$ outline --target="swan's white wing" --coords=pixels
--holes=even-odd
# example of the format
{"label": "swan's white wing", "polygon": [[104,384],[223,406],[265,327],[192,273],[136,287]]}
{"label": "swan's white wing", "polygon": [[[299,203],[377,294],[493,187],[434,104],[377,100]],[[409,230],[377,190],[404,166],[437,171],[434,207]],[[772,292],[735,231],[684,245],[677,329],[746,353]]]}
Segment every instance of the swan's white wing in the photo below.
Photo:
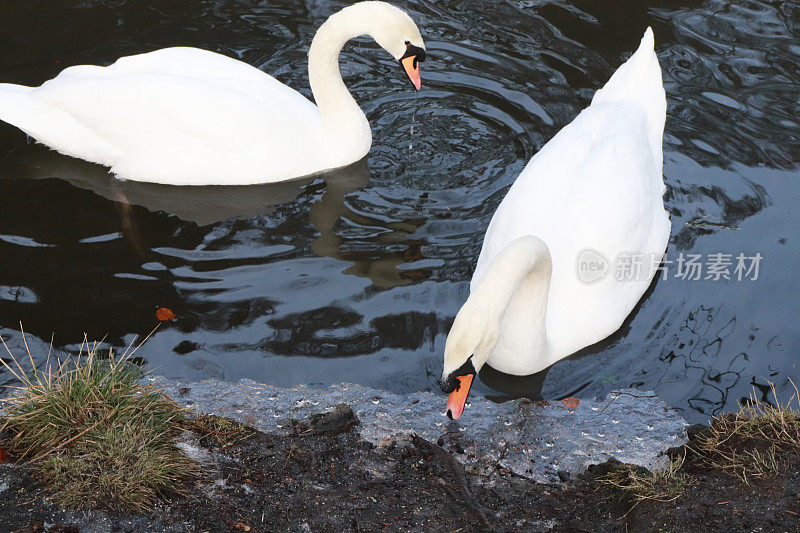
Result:
{"label": "swan's white wing", "polygon": [[[65,153],[107,165],[122,178],[177,184],[248,183],[271,181],[307,174],[319,170],[318,154],[301,154],[305,145],[315,143],[321,134],[321,119],[317,108],[299,93],[249,65],[215,53],[192,48],[169,48],[145,54],[122,58],[109,67],[79,66],[66,69],[55,78],[30,91],[28,105],[40,107],[39,113],[27,119],[29,124],[15,124],[49,146]],[[65,115],[74,121],[71,129],[92,132],[75,139],[49,131],[60,126],[57,118]],[[46,138],[40,139],[35,133],[48,130]],[[91,144],[99,137],[101,144]]]}
{"label": "swan's white wing", "polygon": [[[658,262],[666,247],[670,232],[669,218],[663,206],[662,141],[666,104],[658,60],[654,51],[652,31],[648,28],[636,53],[616,71],[607,84],[595,94],[591,105],[566,126],[533,157],[504,198],[490,223],[472,282],[473,288],[492,260],[510,242],[524,235],[534,235],[542,239],[550,249],[553,267],[547,310],[547,334],[554,354],[562,357],[604,338],[618,329],[648,287],[654,273],[653,262]],[[610,270],[604,279],[586,284],[578,275],[578,259],[587,248],[605,257]],[[633,280],[619,278],[615,269],[619,257],[639,256],[641,273]]]}

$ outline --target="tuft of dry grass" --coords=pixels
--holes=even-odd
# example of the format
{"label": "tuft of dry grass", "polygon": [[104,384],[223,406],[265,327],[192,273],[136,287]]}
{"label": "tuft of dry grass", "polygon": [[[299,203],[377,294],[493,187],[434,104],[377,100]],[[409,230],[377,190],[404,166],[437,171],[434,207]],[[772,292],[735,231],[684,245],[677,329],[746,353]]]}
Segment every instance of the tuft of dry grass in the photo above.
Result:
{"label": "tuft of dry grass", "polygon": [[620,490],[633,498],[637,504],[646,500],[662,502],[672,502],[681,496],[685,490],[687,483],[687,475],[680,470],[684,462],[685,456],[673,459],[666,468],[650,471],[638,466],[626,464],[621,464],[611,470],[606,474],[597,479],[600,483]]}
{"label": "tuft of dry grass", "polygon": [[32,369],[25,371],[9,350],[15,369],[1,359],[2,364],[23,384],[13,396],[2,400],[5,404],[0,423],[0,434],[7,437],[3,443],[17,460],[28,462],[37,476],[61,504],[77,508],[114,508],[127,511],[144,511],[152,508],[158,499],[169,495],[186,494],[199,474],[199,467],[175,446],[176,439],[187,422],[186,412],[157,389],[140,383],[141,371],[127,361],[132,352],[117,359],[110,350],[107,357],[100,357],[96,348],[85,342],[75,361],[59,363],[54,370],[48,364],[45,371],[37,370],[28,349]]}
{"label": "tuft of dry grass", "polygon": [[689,446],[690,450],[696,454],[700,463],[726,472],[740,479],[746,485],[754,478],[764,478],[777,473],[786,467],[786,453],[800,453],[800,412],[791,408],[795,401],[800,407],[800,395],[797,391],[784,406],[780,404],[773,384],[771,384],[775,405],[752,401],[747,405],[741,406],[737,412],[725,414],[714,418],[709,429],[700,434]]}
{"label": "tuft of dry grass", "polygon": [[186,422],[187,428],[196,433],[211,443],[222,448],[226,448],[232,446],[241,442],[253,435],[253,431],[246,425],[230,419],[215,415],[200,415],[191,419]]}

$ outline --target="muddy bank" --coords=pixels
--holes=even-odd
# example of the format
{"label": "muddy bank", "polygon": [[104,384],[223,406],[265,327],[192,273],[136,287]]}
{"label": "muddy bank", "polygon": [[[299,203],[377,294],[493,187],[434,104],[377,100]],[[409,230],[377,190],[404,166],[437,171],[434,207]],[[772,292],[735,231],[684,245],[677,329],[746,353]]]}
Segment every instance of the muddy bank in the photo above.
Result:
{"label": "muddy bank", "polygon": [[64,511],[48,501],[39,486],[23,468],[0,464],[0,531],[106,532],[235,531],[426,531],[698,531],[797,531],[800,508],[800,461],[796,455],[789,458],[788,468],[771,478],[744,485],[734,478],[688,461],[684,468],[693,475],[680,495],[671,502],[643,501],[637,504],[629,495],[597,480],[617,466],[614,461],[591,467],[587,473],[575,476],[562,471],[559,485],[543,484],[516,474],[504,464],[504,457],[483,460],[480,470],[464,458],[470,445],[459,430],[434,441],[418,435],[389,439],[377,445],[363,435],[375,435],[375,425],[343,403],[322,413],[305,405],[297,408],[315,412],[304,418],[281,417],[279,430],[267,433],[253,430],[225,445],[213,435],[184,434],[181,447],[204,465],[208,477],[192,489],[192,496],[162,503],[151,515],[130,517],[102,511]]}

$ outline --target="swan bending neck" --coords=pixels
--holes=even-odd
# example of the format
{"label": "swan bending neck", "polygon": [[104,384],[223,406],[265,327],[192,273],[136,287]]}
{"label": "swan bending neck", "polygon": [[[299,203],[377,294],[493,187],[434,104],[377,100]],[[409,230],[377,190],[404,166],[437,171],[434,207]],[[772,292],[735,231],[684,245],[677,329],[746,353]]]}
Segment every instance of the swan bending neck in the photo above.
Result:
{"label": "swan bending neck", "polygon": [[478,283],[472,297],[481,304],[477,307],[483,309],[500,328],[499,340],[487,362],[501,371],[517,374],[531,373],[525,369],[531,364],[530,358],[549,358],[552,350],[547,336],[546,319],[552,268],[551,256],[547,245],[536,236],[526,236],[517,239],[506,246],[494,260]]}
{"label": "swan bending neck", "polygon": [[334,131],[339,139],[363,127],[366,122],[365,116],[343,82],[338,61],[340,53],[345,43],[352,38],[369,33],[359,21],[353,6],[330,17],[322,24],[316,33],[309,50],[309,80],[314,99],[322,117],[324,129]]}

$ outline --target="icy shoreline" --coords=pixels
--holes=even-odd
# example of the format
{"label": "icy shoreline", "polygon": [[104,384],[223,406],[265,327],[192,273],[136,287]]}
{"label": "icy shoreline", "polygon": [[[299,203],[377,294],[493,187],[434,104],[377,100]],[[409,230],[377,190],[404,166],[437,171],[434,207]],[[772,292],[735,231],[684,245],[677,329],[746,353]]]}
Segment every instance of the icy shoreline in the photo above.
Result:
{"label": "icy shoreline", "polygon": [[212,380],[197,382],[183,382],[150,375],[147,381],[165,392],[178,402],[201,413],[219,415],[241,421],[267,433],[288,433],[291,419],[302,419],[316,413],[329,410],[341,403],[349,405],[360,420],[357,430],[364,439],[377,446],[405,440],[414,433],[432,442],[450,442],[463,452],[455,455],[468,471],[479,474],[501,467],[539,483],[557,483],[565,474],[574,475],[585,471],[589,465],[602,463],[611,458],[652,469],[665,464],[664,450],[685,444],[687,423],[653,393],[629,389],[614,391],[603,399],[583,399],[575,409],[569,409],[560,401],[538,402],[522,399],[497,404],[483,398],[474,399],[459,421],[451,421],[444,414],[444,396],[423,392],[401,395],[353,384],[341,384],[318,388],[301,385],[290,388],[271,386],[244,379],[237,383]]}

